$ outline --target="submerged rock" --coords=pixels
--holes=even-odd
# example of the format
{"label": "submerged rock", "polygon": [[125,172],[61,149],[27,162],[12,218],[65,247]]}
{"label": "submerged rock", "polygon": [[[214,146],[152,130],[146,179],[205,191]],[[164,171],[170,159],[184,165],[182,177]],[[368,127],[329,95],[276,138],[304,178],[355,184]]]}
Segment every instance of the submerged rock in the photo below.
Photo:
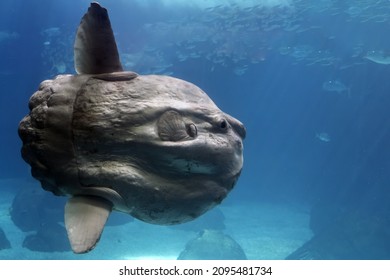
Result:
{"label": "submerged rock", "polygon": [[53,223],[59,222],[63,220],[63,208],[65,204],[65,198],[55,197],[44,191],[38,188],[25,187],[17,193],[12,203],[10,210],[10,215],[13,222],[18,228],[25,232],[38,230],[42,224]]}
{"label": "submerged rock", "polygon": [[231,237],[227,235],[220,231],[210,230],[203,230],[196,238],[188,242],[184,250],[179,254],[178,260],[246,260],[247,258],[245,253],[239,244]]}
{"label": "submerged rock", "polygon": [[329,260],[358,260],[381,259],[390,259],[390,223],[388,217],[381,214],[366,213],[356,210],[349,209],[341,211],[332,219],[330,218],[326,219],[321,223],[313,221],[310,223],[315,234],[311,239],[287,257],[286,259],[306,259]]}
{"label": "submerged rock", "polygon": [[5,249],[7,249],[11,248],[11,245],[4,232],[0,227],[0,250]]}
{"label": "submerged rock", "polygon": [[29,235],[24,239],[23,243],[23,247],[27,248],[33,251],[46,252],[57,252],[70,251],[71,249],[68,240],[65,228],[57,223],[51,223],[47,224],[44,224],[35,234]]}

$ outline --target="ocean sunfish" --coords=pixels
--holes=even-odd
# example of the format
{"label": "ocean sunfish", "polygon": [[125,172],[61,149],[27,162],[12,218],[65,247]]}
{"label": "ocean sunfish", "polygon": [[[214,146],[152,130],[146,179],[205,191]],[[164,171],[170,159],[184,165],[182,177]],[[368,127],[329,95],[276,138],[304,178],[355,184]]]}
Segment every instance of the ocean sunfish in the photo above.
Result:
{"label": "ocean sunfish", "polygon": [[220,203],[234,187],[240,175],[243,164],[243,140],[247,132],[242,123],[219,109],[204,91],[193,84],[173,77],[154,75],[141,75],[128,71],[123,71],[107,11],[94,1],[82,19],[77,32],[74,47],[74,58],[77,75],[60,75],[53,79],[44,81],[29,100],[30,113],[19,123],[19,135],[23,141],[22,156],[31,166],[32,176],[39,180],[43,188],[55,194],[69,197],[65,210],[65,224],[72,249],[75,253],[84,253],[93,249],[99,240],[108,217],[113,210],[124,212],[140,220],[153,224],[170,225],[191,221]]}

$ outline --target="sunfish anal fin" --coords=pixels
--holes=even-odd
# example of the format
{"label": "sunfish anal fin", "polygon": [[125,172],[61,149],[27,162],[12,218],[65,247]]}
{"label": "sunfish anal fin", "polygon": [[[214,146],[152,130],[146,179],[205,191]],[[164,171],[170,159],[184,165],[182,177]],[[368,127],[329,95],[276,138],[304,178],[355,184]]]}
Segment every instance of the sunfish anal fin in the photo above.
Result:
{"label": "sunfish anal fin", "polygon": [[120,62],[119,55],[116,44],[109,17],[106,9],[100,6],[100,4],[96,2],[92,2],[87,12],[83,17],[78,28],[74,45],[74,59],[75,69],[78,74],[96,74],[118,72],[123,70],[122,66]]}
{"label": "sunfish anal fin", "polygon": [[65,206],[65,225],[71,246],[74,253],[85,253],[93,249],[99,240],[105,224],[112,209],[112,203],[105,199],[94,196],[74,196],[68,200]]}

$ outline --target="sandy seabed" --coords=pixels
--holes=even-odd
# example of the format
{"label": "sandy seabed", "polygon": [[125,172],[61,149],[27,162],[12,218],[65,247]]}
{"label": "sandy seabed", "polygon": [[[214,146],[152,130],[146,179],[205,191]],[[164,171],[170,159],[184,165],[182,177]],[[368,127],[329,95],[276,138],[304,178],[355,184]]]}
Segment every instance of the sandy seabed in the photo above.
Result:
{"label": "sandy seabed", "polygon": [[[32,251],[22,246],[24,238],[30,233],[23,232],[12,222],[9,212],[13,199],[20,185],[27,184],[33,184],[39,188],[39,183],[16,179],[0,180],[0,228],[2,228],[11,244],[11,248],[0,250],[0,259],[4,260],[11,259],[60,259],[85,259],[89,260],[98,259],[136,259],[140,260],[147,259],[176,259],[184,249],[188,241],[198,236],[198,232],[179,229],[174,227],[151,225],[136,220],[132,222],[120,225],[106,227],[96,248],[87,254],[77,255],[69,251],[65,252],[40,252]],[[232,237],[243,249],[248,259],[257,260],[276,260],[283,259],[312,237],[312,233],[309,228],[309,211],[300,205],[267,203],[238,203],[229,201],[229,203],[223,203],[219,208],[225,216],[225,224],[226,228],[223,232]]]}

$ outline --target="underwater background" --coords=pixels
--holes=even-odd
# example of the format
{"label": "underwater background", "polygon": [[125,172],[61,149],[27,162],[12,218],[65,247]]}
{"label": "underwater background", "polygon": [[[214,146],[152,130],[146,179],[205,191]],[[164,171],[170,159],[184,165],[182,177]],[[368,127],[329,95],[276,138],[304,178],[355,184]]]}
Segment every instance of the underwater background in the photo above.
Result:
{"label": "underwater background", "polygon": [[20,151],[22,144],[17,133],[18,123],[28,112],[28,100],[42,81],[66,73],[73,74],[73,44],[76,30],[82,16],[89,6],[90,1],[16,0],[2,0],[0,4],[0,128],[0,259],[253,259],[390,259],[390,112],[390,2],[386,0],[240,0],[187,1],[183,0],[103,0],[99,2],[108,10],[118,46],[123,67],[141,74],[157,74],[174,76],[192,82],[204,90],[222,110],[242,121],[248,130],[244,144],[244,168],[236,187],[218,207],[193,222],[169,227],[145,224],[121,213],[112,216],[96,249],[84,256],[71,253],[63,223],[63,210],[65,199],[44,191],[30,175],[30,168],[21,158]]}

